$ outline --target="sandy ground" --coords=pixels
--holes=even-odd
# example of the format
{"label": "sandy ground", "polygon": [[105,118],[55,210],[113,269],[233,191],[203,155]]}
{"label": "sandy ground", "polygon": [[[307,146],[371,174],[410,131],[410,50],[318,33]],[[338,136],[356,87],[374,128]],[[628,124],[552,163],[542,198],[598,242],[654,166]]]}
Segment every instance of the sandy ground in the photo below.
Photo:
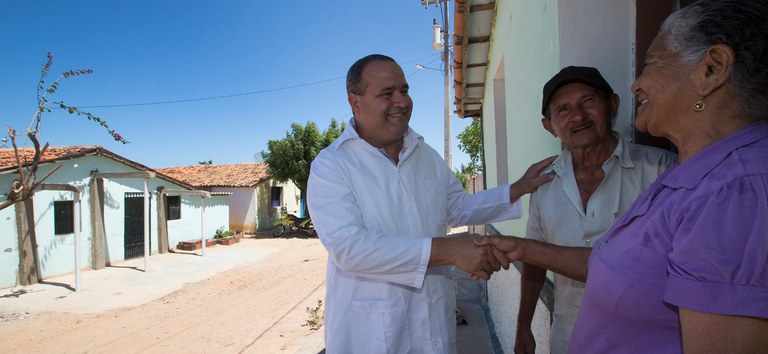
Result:
{"label": "sandy ground", "polygon": [[5,353],[251,353],[315,353],[322,349],[322,329],[313,332],[306,324],[310,317],[306,308],[316,307],[325,292],[325,272],[327,255],[319,240],[294,235],[286,238],[259,237],[247,238],[232,246],[217,245],[208,249],[205,257],[178,253],[151,256],[148,272],[142,272],[143,260],[133,260],[97,271],[83,272],[81,292],[72,292],[73,275],[49,279],[45,283],[23,288],[0,289],[0,352]]}

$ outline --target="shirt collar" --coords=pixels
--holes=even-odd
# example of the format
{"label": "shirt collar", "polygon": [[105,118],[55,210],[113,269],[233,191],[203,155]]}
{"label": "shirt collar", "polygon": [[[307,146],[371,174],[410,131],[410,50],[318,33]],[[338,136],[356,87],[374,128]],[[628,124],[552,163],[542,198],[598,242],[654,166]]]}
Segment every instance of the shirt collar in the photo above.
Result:
{"label": "shirt collar", "polygon": [[[372,148],[383,151],[383,149],[377,149],[369,144],[360,137],[356,130],[356,126],[354,116],[349,121],[346,128],[341,135],[333,144],[333,148],[337,150],[347,141],[360,140]],[[414,131],[409,127],[404,136],[403,150],[401,150],[401,154],[409,155],[422,140],[423,142],[423,137]]]}
{"label": "shirt collar", "polygon": [[759,140],[768,138],[768,121],[762,120],[745,127],[736,132],[729,135],[724,138],[709,145],[691,157],[682,164],[677,165],[671,170],[666,178],[660,179],[662,184],[671,188],[681,188],[692,189],[696,187],[704,177],[725,160],[736,150],[740,148],[751,144]]}
{"label": "shirt collar", "polygon": [[[611,132],[617,140],[617,145],[607,161],[615,157],[622,168],[634,168],[634,164],[630,155],[630,150],[628,147],[629,142],[616,132]],[[552,165],[544,170],[543,173],[547,173],[553,171],[560,176],[563,170],[567,168],[572,168],[573,164],[573,157],[571,153],[568,149],[564,149],[552,164]]]}

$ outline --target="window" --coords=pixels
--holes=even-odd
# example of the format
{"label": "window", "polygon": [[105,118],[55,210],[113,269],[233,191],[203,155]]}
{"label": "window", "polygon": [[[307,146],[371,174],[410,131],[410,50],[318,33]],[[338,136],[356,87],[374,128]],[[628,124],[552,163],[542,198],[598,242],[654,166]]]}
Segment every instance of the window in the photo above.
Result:
{"label": "window", "polygon": [[166,196],[166,210],[167,220],[176,220],[181,219],[181,201],[180,196]]}
{"label": "window", "polygon": [[271,204],[272,208],[279,208],[281,205],[281,201],[282,187],[273,187],[275,186],[271,187]]}
{"label": "window", "polygon": [[54,234],[59,235],[70,234],[74,233],[74,206],[73,201],[54,201]]}

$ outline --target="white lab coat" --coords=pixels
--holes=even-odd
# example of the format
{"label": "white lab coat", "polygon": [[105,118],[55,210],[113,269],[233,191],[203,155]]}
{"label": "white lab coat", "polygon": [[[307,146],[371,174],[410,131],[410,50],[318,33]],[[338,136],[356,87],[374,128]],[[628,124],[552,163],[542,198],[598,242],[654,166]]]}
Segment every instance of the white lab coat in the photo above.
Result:
{"label": "white lab coat", "polygon": [[354,117],[341,136],[319,154],[312,164],[308,187],[308,207],[319,237],[329,253],[325,310],[325,338],[327,353],[455,353],[455,295],[447,267],[427,268],[431,249],[431,238],[444,236],[448,226],[475,225],[521,217],[520,202],[509,203],[509,185],[471,195],[467,195],[437,152],[423,142],[423,138],[409,129],[397,165],[383,151],[372,146],[360,138],[354,130]]}

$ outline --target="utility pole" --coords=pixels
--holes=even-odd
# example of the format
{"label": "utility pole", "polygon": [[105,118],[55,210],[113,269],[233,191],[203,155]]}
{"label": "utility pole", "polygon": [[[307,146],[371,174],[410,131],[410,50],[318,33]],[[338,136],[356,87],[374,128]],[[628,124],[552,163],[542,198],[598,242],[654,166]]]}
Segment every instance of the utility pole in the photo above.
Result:
{"label": "utility pole", "polygon": [[451,79],[450,66],[450,40],[449,35],[450,31],[449,22],[449,6],[450,0],[421,0],[422,5],[427,9],[429,5],[433,4],[439,7],[441,2],[443,5],[443,18],[442,39],[442,53],[444,84],[444,159],[449,169],[452,169],[451,136],[451,122],[450,99],[450,83]]}

